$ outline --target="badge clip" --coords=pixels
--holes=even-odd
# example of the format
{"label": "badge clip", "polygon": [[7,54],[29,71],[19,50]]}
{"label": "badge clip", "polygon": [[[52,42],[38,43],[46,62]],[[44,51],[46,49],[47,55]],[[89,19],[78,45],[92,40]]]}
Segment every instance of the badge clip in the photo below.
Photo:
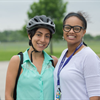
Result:
{"label": "badge clip", "polygon": [[56,99],[54,100],[60,100],[61,96],[61,93],[60,86],[57,90],[56,95]]}

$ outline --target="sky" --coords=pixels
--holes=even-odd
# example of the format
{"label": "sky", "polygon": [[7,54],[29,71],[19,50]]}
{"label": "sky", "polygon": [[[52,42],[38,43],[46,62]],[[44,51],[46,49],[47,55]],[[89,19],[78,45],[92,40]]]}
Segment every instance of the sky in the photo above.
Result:
{"label": "sky", "polygon": [[[38,0],[0,0],[0,31],[9,30],[17,30],[21,29],[28,19],[27,15],[27,11],[29,10],[30,5],[34,2],[38,2]],[[100,0],[65,0],[63,1],[68,1],[67,10],[66,14],[70,12],[74,12],[81,11],[85,12],[87,14],[89,18],[87,29],[87,33],[88,33],[94,36],[99,35],[100,35],[100,24],[99,26],[100,20]],[[56,4],[55,5],[56,7]]]}

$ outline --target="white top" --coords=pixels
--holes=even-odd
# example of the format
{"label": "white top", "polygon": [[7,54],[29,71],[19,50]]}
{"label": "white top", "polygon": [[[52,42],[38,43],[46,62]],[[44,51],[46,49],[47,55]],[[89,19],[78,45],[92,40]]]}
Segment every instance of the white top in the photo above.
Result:
{"label": "white top", "polygon": [[[65,67],[61,70],[60,75],[60,85],[62,94],[61,96],[61,100],[89,100],[89,97],[96,96],[100,96],[100,60],[98,56],[96,55],[92,49],[88,47],[84,47],[83,49],[73,56]],[[55,94],[56,96],[57,86],[57,74],[59,65],[63,57],[67,50],[66,48],[62,53],[55,68],[54,73],[54,78],[55,90]]]}

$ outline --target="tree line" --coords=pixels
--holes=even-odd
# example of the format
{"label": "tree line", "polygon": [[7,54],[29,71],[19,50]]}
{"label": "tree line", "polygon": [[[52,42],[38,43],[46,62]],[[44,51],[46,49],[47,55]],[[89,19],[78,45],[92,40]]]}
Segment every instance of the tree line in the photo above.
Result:
{"label": "tree line", "polygon": [[21,33],[21,31],[19,30],[11,31],[13,30],[6,30],[2,32],[0,32],[0,42],[12,42],[23,41],[27,41],[28,38],[23,36]]}
{"label": "tree line", "polygon": [[[24,41],[28,41],[28,35],[27,37],[22,34],[22,31],[18,30],[13,31],[11,30],[5,30],[7,31],[0,32],[0,42],[15,42],[20,41],[18,42]],[[86,33],[84,37],[85,42],[86,41],[91,41],[92,40],[96,41],[100,41],[100,35],[94,36],[93,36],[90,34]],[[61,37],[57,40],[60,40],[62,39],[62,36],[58,34],[58,37]],[[56,40],[56,39],[57,38],[53,37],[54,40]],[[25,34],[27,35],[26,32]]]}
{"label": "tree line", "polygon": [[[32,18],[37,15],[45,15],[50,17],[54,22],[56,26],[56,31],[54,35],[53,34],[53,39],[56,40],[62,39],[63,33],[62,28],[63,30],[63,19],[67,12],[67,8],[68,2],[65,2],[65,0],[38,0],[38,2],[33,2],[30,6],[27,12],[27,14],[28,20]],[[26,41],[28,39],[27,36],[26,26],[27,22],[25,25],[24,24],[21,30],[13,31],[8,31],[0,32],[0,39],[1,43],[3,40],[3,42],[7,42],[11,41],[9,42],[20,41]],[[94,37],[89,34],[86,34],[84,38],[84,40],[96,40],[96,41],[100,40],[100,36],[96,36]],[[53,52],[52,47],[52,43],[53,43],[51,39],[50,46],[50,53],[52,54]]]}

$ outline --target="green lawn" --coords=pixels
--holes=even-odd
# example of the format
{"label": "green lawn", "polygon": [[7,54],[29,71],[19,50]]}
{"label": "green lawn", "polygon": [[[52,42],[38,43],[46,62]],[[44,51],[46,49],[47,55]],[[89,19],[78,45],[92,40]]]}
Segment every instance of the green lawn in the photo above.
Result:
{"label": "green lawn", "polygon": [[14,54],[15,56],[18,52],[22,51],[23,53],[28,47],[29,49],[28,43],[24,42],[14,42],[12,43],[0,43],[0,61],[5,61],[10,60],[10,59]]}
{"label": "green lawn", "polygon": [[[28,48],[29,48],[28,42],[15,42],[11,43],[0,43],[0,61],[6,61],[10,60],[10,59],[14,54],[15,56],[18,52],[22,51],[23,52]],[[53,42],[53,55],[54,55],[59,58],[61,54],[62,51],[66,48],[67,48],[67,44],[66,41],[56,41],[58,42]],[[100,41],[85,41],[85,43],[93,49],[95,53],[99,55],[100,53]],[[49,54],[50,54],[50,47],[49,47],[44,50]]]}

